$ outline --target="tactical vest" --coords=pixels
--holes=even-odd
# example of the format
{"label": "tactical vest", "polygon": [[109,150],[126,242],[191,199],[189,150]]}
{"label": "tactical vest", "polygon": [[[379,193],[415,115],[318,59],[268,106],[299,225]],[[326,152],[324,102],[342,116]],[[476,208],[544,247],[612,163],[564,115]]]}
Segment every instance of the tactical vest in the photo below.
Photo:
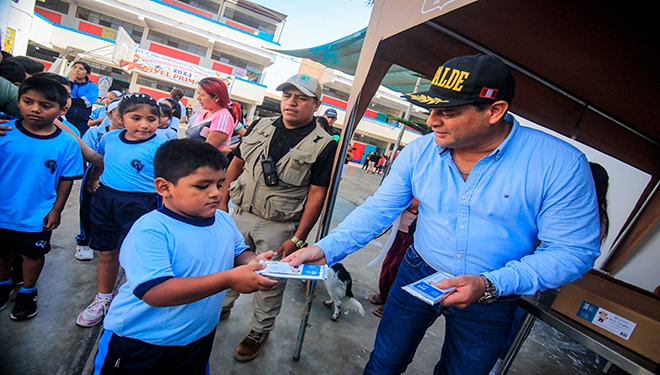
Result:
{"label": "tactical vest", "polygon": [[287,153],[276,163],[276,167],[279,183],[275,186],[266,186],[264,182],[261,160],[262,156],[267,157],[269,153],[269,145],[276,128],[273,124],[278,118],[274,117],[261,119],[243,140],[240,146],[241,157],[245,162],[242,174],[230,184],[229,190],[232,201],[238,208],[261,217],[267,220],[283,222],[300,220],[307,199],[310,183],[312,166],[325,147],[332,141],[332,137],[321,129],[315,126],[313,131],[304,138]]}

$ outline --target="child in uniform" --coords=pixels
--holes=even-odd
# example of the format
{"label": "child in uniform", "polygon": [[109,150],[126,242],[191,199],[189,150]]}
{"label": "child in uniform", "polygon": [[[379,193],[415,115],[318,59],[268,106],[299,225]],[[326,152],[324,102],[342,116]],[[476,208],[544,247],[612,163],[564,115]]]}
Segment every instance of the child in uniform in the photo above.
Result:
{"label": "child in uniform", "polygon": [[265,267],[257,262],[261,259],[269,259],[274,253],[270,251],[259,256],[249,250],[229,214],[217,209],[225,178],[227,158],[212,145],[191,139],[170,140],[158,150],[155,157],[155,186],[164,203],[160,208],[145,215],[136,221],[121,247],[120,260],[126,272],[127,281],[120,289],[104,322],[105,330],[99,342],[94,374],[119,373],[161,373],[206,374],[225,291],[230,288],[245,293],[269,289],[277,283],[254,272]]}
{"label": "child in uniform", "polygon": [[160,118],[158,128],[156,132],[157,135],[164,138],[168,140],[178,138],[177,132],[169,125],[173,116],[172,108],[164,102],[159,104],[160,112]]}
{"label": "child in uniform", "polygon": [[116,90],[112,90],[107,93],[105,97],[102,101],[103,106],[98,107],[93,110],[92,111],[89,118],[88,125],[89,127],[93,127],[101,125],[109,125],[108,121],[105,121],[107,113],[109,112],[108,108],[109,104],[122,96],[121,91]]}
{"label": "child in uniform", "polygon": [[53,123],[66,109],[68,93],[62,85],[50,79],[36,76],[25,80],[19,90],[19,108],[24,120],[15,120],[10,124],[15,130],[0,138],[0,180],[6,203],[0,206],[0,281],[0,311],[6,307],[9,295],[13,289],[9,274],[15,249],[19,249],[22,255],[24,283],[16,296],[16,303],[10,316],[13,320],[25,320],[33,317],[38,313],[36,283],[44,266],[45,256],[51,249],[50,242],[52,231],[60,225],[61,215],[75,179],[82,178],[83,164],[79,145],[73,136],[56,127]]}
{"label": "child in uniform", "polygon": [[109,307],[114,295],[114,287],[119,269],[118,253],[121,241],[135,221],[144,214],[157,208],[157,195],[154,187],[153,158],[159,146],[167,141],[155,135],[159,117],[159,108],[155,100],[146,94],[133,94],[122,97],[117,108],[124,130],[107,133],[101,139],[97,153],[103,156],[103,168],[95,168],[89,183],[96,185],[96,178],[100,175],[100,186],[92,196],[90,213],[91,229],[90,248],[99,252],[97,267],[98,293],[91,304],[77,316],[76,323],[83,327],[91,327],[101,322]]}
{"label": "child in uniform", "polygon": [[[98,186],[98,184],[91,186],[90,182],[94,167],[94,164],[89,164],[86,170],[80,190],[80,204],[79,208],[80,226],[80,233],[75,237],[76,243],[76,247],[75,258],[81,261],[93,260],[94,252],[89,246],[91,229],[90,216],[91,196]],[[107,107],[101,107],[108,113],[103,117],[110,121],[109,125],[100,125],[92,127],[82,136],[82,141],[93,150],[97,152],[101,138],[107,133],[113,130],[124,129],[119,120],[118,112],[119,98],[107,104]]]}

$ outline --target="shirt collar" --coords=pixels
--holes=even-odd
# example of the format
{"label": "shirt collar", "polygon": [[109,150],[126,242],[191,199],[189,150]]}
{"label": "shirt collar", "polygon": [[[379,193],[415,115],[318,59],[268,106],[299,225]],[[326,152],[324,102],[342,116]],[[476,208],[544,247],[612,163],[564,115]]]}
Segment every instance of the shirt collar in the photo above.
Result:
{"label": "shirt collar", "polygon": [[272,124],[277,128],[282,128],[297,134],[301,136],[305,136],[311,132],[314,128],[316,125],[317,127],[316,122],[314,116],[312,119],[308,124],[293,129],[289,129],[285,128],[284,123],[283,125],[282,117],[280,117]]}
{"label": "shirt collar", "polygon": [[205,227],[213,225],[215,221],[215,215],[207,218],[201,219],[194,219],[185,217],[174,212],[169,209],[163,205],[157,209],[159,212],[176,220],[195,226],[201,227]]}

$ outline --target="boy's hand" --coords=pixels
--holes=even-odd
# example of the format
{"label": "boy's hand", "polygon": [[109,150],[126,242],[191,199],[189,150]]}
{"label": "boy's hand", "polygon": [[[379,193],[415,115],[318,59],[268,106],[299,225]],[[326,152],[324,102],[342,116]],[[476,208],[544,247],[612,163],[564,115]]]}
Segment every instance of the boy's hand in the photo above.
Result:
{"label": "boy's hand", "polygon": [[260,270],[265,268],[265,265],[259,264],[251,264],[240,266],[228,271],[231,275],[230,288],[240,293],[251,293],[260,290],[268,290],[278,283],[276,280],[272,280],[258,274],[254,271]]}
{"label": "boy's hand", "polygon": [[272,251],[268,251],[264,253],[258,255],[247,264],[260,264],[258,263],[262,260],[271,260],[272,257],[275,253]]}
{"label": "boy's hand", "polygon": [[322,250],[322,249],[316,246],[308,246],[310,247],[303,248],[284,258],[282,261],[287,262],[292,266],[297,266],[304,263],[311,264],[316,264],[323,265],[328,263]]}
{"label": "boy's hand", "polygon": [[[6,135],[6,131],[11,131],[13,128],[9,126],[0,125],[0,136],[4,136]],[[0,120],[0,124],[6,123],[10,121],[8,120]]]}
{"label": "boy's hand", "polygon": [[98,179],[94,179],[96,180],[91,180],[87,182],[86,188],[87,192],[92,193],[93,193],[98,189],[100,185],[100,180]]}
{"label": "boy's hand", "polygon": [[43,229],[46,230],[51,231],[55,229],[59,226],[61,219],[61,213],[53,210],[49,212],[49,213],[46,217],[45,216]]}

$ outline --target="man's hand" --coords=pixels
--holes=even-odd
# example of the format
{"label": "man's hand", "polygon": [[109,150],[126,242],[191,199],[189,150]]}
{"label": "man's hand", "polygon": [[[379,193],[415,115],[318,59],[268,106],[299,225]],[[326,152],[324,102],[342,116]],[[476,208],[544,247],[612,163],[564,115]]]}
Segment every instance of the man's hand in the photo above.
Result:
{"label": "man's hand", "polygon": [[240,293],[251,293],[260,290],[268,290],[278,283],[276,280],[271,280],[254,272],[265,268],[265,265],[261,264],[251,264],[237,267],[227,272],[231,274],[230,283],[230,288]]}
{"label": "man's hand", "polygon": [[287,262],[292,266],[297,266],[304,263],[311,264],[317,264],[322,265],[327,264],[326,258],[321,248],[314,246],[308,246],[310,247],[303,248],[297,251],[292,254],[285,257],[282,261]]}
{"label": "man's hand", "polygon": [[49,214],[45,217],[44,222],[43,229],[49,231],[51,231],[55,229],[59,226],[61,219],[61,213],[57,211],[53,210],[49,212]]}
{"label": "man's hand", "polygon": [[453,287],[457,288],[454,292],[448,295],[441,303],[445,306],[449,306],[454,305],[460,308],[465,308],[477,301],[485,292],[486,288],[484,280],[479,275],[465,275],[443,280],[435,284],[438,288],[443,289]]}
{"label": "man's hand", "polygon": [[291,240],[287,240],[276,250],[275,255],[277,256],[286,257],[295,252],[298,250],[297,246]]}
{"label": "man's hand", "polygon": [[[11,131],[13,128],[9,126],[0,125],[0,136],[4,136],[6,135],[6,131]],[[9,120],[0,120],[0,124],[9,122]]]}

